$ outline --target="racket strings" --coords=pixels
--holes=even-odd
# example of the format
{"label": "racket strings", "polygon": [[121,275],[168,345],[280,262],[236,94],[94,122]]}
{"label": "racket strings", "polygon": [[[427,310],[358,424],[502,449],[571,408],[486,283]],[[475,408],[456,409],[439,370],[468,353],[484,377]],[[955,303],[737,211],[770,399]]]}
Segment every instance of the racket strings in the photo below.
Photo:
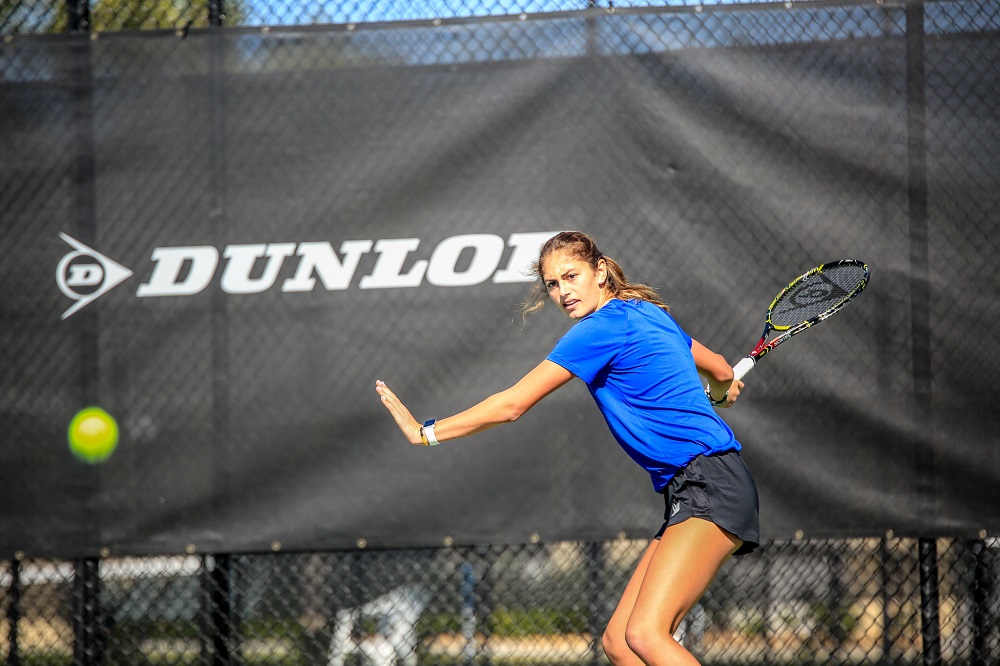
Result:
{"label": "racket strings", "polygon": [[776,300],[771,309],[770,322],[778,329],[814,319],[837,308],[856,294],[866,279],[867,275],[866,267],[859,263],[839,263],[808,274],[785,290]]}

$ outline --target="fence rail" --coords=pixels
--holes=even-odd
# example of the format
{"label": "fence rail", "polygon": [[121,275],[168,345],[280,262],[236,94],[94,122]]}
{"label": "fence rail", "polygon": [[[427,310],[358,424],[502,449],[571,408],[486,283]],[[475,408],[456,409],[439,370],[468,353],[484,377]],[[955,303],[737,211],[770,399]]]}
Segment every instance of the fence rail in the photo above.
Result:
{"label": "fence rail", "polygon": [[[702,9],[706,7],[772,5],[774,0],[676,0],[670,3],[636,0],[447,0],[402,3],[385,0],[326,3],[306,2],[302,0],[130,0],[112,3],[95,0],[55,0],[47,2],[31,2],[27,0],[4,0],[0,5],[0,35],[48,34],[140,30],[179,30],[212,26],[225,27],[301,26],[312,25],[379,23],[403,21],[437,21],[455,19],[511,16],[521,18],[537,15],[595,10],[610,13],[626,13],[630,11]],[[797,5],[824,4],[815,0],[798,0]]]}

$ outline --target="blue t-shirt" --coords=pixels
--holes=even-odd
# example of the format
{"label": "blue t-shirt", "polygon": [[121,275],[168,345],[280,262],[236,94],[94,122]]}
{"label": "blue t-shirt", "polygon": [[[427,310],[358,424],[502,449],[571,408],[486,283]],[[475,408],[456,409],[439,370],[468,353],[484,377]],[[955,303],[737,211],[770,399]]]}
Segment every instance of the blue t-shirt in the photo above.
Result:
{"label": "blue t-shirt", "polygon": [[649,472],[657,492],[662,492],[676,473],[699,455],[720,453],[742,449],[728,426],[717,414],[707,399],[691,353],[692,340],[666,311],[646,301],[614,299],[578,322],[561,338],[547,358],[568,370],[586,383],[614,436],[630,457]]}

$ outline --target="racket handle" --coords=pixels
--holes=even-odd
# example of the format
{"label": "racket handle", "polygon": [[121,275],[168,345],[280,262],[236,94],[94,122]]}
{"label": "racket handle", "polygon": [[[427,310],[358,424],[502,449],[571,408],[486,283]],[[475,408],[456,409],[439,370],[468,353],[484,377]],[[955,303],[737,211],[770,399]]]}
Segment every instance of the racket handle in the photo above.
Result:
{"label": "racket handle", "polygon": [[734,376],[734,380],[740,380],[750,372],[756,365],[756,361],[753,357],[747,356],[738,362],[733,368]]}

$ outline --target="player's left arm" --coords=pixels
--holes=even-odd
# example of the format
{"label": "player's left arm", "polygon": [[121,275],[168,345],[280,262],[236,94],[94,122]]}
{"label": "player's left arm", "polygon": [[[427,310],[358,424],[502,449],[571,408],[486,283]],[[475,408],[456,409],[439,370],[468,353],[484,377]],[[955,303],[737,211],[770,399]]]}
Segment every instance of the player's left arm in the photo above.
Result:
{"label": "player's left arm", "polygon": [[723,395],[727,395],[725,404],[718,406],[723,407],[731,406],[737,399],[745,383],[734,379],[733,369],[724,357],[701,344],[696,340],[692,339],[691,350],[698,373],[707,380],[713,399],[721,399]]}
{"label": "player's left arm", "polygon": [[[512,387],[492,395],[470,408],[456,415],[435,421],[434,436],[440,441],[472,435],[502,424],[515,421],[546,396],[567,383],[574,375],[560,365],[545,359]],[[420,424],[387,385],[380,380],[376,382],[376,390],[385,406],[408,441],[413,444],[421,444]]]}

